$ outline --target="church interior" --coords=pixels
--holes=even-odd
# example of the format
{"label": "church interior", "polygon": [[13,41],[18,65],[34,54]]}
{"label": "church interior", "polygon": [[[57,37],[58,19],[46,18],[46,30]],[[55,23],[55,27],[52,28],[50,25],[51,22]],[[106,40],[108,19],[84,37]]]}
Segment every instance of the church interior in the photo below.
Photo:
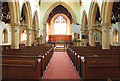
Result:
{"label": "church interior", "polygon": [[0,79],[3,81],[19,81],[17,80],[24,81],[28,80],[30,81],[53,80],[57,81],[61,80],[78,81],[120,81],[120,22],[120,0],[0,0],[0,59]]}

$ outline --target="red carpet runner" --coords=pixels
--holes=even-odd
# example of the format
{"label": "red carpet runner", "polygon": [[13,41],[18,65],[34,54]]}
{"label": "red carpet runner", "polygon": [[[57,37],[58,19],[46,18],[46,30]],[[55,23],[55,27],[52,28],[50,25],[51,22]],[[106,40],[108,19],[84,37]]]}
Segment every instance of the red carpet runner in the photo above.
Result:
{"label": "red carpet runner", "polygon": [[54,52],[53,56],[49,64],[48,69],[47,69],[45,74],[43,78],[44,79],[79,79],[79,78],[74,68],[69,59],[69,57],[66,52]]}

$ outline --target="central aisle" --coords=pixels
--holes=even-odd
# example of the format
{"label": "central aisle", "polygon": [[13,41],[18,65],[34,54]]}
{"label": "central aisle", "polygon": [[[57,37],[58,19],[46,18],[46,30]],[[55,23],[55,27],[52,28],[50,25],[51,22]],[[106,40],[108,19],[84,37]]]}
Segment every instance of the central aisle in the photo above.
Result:
{"label": "central aisle", "polygon": [[53,57],[52,57],[47,70],[46,71],[45,75],[44,75],[43,79],[79,79],[79,78],[71,62],[70,61],[70,60],[66,52],[54,52]]}

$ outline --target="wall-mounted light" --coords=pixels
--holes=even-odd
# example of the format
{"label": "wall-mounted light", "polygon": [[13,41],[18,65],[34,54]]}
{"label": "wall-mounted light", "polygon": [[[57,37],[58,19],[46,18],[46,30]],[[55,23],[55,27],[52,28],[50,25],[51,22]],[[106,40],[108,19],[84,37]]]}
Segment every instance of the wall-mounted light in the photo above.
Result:
{"label": "wall-mounted light", "polygon": [[109,31],[112,32],[112,28],[109,28]]}
{"label": "wall-mounted light", "polygon": [[16,29],[13,31],[17,32],[19,30]]}
{"label": "wall-mounted light", "polygon": [[9,15],[5,16],[3,16],[3,13],[0,17],[1,22],[3,19],[9,20],[10,18],[10,16]]}

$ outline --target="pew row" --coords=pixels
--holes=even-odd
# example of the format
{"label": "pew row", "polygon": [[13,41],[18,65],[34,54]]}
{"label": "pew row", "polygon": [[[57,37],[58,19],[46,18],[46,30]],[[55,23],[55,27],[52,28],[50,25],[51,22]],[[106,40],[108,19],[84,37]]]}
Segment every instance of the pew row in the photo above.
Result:
{"label": "pew row", "polygon": [[40,75],[41,71],[41,60],[36,60],[38,61],[32,60],[2,60],[2,79],[4,80],[8,79],[6,80],[15,79],[22,79],[20,80],[25,79],[35,79],[40,80],[41,78],[41,73]]}
{"label": "pew row", "polygon": [[[71,46],[73,47],[68,47],[67,50],[67,52],[73,63],[73,64],[75,67],[78,73],[82,80],[83,78],[83,80],[90,79],[88,80],[93,79],[103,79],[107,80],[107,78],[118,78],[116,79],[120,78],[118,74],[120,72],[119,70],[120,68],[118,62],[119,64],[120,58],[120,50],[118,49],[107,50],[103,50],[99,47],[95,48],[96,47],[79,47]],[[109,74],[107,75],[105,76],[104,74],[105,74],[104,71],[100,74],[102,74],[103,73],[103,76],[101,76],[99,75],[100,73],[99,70],[96,71],[96,67],[97,68],[101,69],[101,72],[104,68],[103,69],[104,65],[106,68],[106,71],[105,72]],[[115,69],[116,69],[118,70],[112,73],[116,74],[113,76],[111,73],[110,75],[109,72],[110,68],[114,70]],[[95,62],[97,63],[98,61],[98,65],[94,63],[92,65],[88,65],[92,62],[89,61]],[[109,61],[108,65],[105,65],[106,64],[108,60],[109,60]],[[98,75],[96,75],[96,74],[94,75],[94,74],[95,70],[96,72]],[[90,74],[87,75],[87,73],[85,71],[89,72]],[[114,59],[115,60],[114,62],[112,65],[111,61],[112,63]],[[100,62],[103,61],[100,65],[99,61]],[[91,68],[95,69],[93,70],[89,69]],[[94,77],[90,77],[93,75]],[[85,64],[88,63],[87,65]],[[103,64],[103,67],[100,66],[102,66]],[[84,62],[83,60],[84,58]],[[87,58],[87,62],[86,60]],[[92,67],[93,66],[95,67]]]}
{"label": "pew row", "polygon": [[[35,46],[37,47],[31,46],[33,47],[24,47],[24,49],[16,49],[18,50],[14,49],[2,50],[2,55],[0,55],[0,58],[1,56],[3,61],[4,61],[6,60],[10,60],[11,64],[9,64],[9,62],[7,61],[8,63],[7,65],[3,63],[2,66],[3,64],[2,68],[5,69],[3,68],[8,68],[12,66],[10,65],[14,66],[21,66],[21,68],[25,66],[27,67],[28,66],[34,67],[33,66],[35,63],[33,65],[31,64],[32,65],[18,64],[21,63],[21,61],[25,61],[23,62],[27,61],[26,62],[30,60],[35,61],[37,64],[39,59],[41,62],[39,64],[39,68],[38,68],[39,70],[40,78],[43,76],[44,72],[45,71],[47,66],[49,62],[51,57],[52,57],[53,52],[53,48],[47,47],[44,49],[44,48],[40,46]],[[6,77],[4,76],[6,75],[2,76],[6,78],[7,79],[11,79],[11,76],[9,75]],[[15,63],[14,65],[13,60],[18,61],[16,62],[20,62],[16,64]],[[13,75],[14,71],[13,69],[11,72],[12,76]],[[22,73],[21,73],[24,77],[27,75],[24,75],[24,72]],[[27,78],[27,76],[25,79],[29,79],[31,78]],[[12,78],[15,79],[16,79],[16,77]],[[17,67],[13,67],[16,68],[17,70]],[[7,71],[7,72],[8,73],[10,71]],[[21,79],[23,79],[25,78],[22,78],[22,76]],[[35,79],[37,78],[32,78]],[[12,59],[12,63],[11,61]],[[11,69],[7,69],[9,70]],[[8,66],[9,65],[11,66]],[[13,70],[13,73],[12,72]],[[29,72],[28,73],[29,75]]]}

